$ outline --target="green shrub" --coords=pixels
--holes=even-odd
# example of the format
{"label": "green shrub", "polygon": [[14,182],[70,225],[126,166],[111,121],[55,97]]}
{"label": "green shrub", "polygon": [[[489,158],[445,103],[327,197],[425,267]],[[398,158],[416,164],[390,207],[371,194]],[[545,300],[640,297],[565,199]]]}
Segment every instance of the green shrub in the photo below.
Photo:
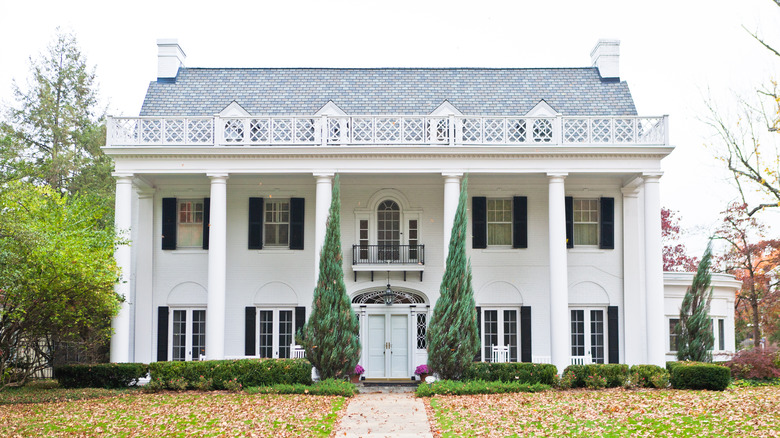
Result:
{"label": "green shrub", "polygon": [[196,361],[188,362],[156,362],[149,365],[152,381],[162,385],[164,389],[178,389],[177,379],[182,379],[187,389],[196,389],[206,381],[210,381],[213,388],[219,390],[225,389],[234,390],[239,385],[244,388],[258,386],[270,386],[278,384],[294,384],[311,385],[311,365],[306,359],[242,359],[236,360]]}
{"label": "green shrub", "polygon": [[354,396],[357,392],[355,385],[345,380],[339,380],[329,379],[323,381],[317,382],[311,385],[293,384],[279,384],[271,386],[251,387],[244,389],[247,394],[303,394],[323,396],[337,396],[350,397]]}
{"label": "green shrub", "polygon": [[634,387],[655,388],[659,389],[666,388],[669,382],[669,372],[665,369],[656,365],[633,365],[630,369],[630,386]]}
{"label": "green shrub", "polygon": [[731,373],[729,368],[723,366],[705,363],[691,362],[684,362],[673,366],[671,370],[671,383],[673,388],[680,389],[697,389],[724,390],[730,384]]}
{"label": "green shrub", "polygon": [[475,380],[528,383],[540,383],[548,385],[554,385],[557,374],[557,369],[554,365],[548,364],[518,363],[505,363],[473,362],[466,369],[463,375],[463,380]]}
{"label": "green shrub", "polygon": [[82,388],[86,387],[99,388],[122,388],[136,385],[139,379],[145,376],[148,372],[148,366],[140,363],[105,363],[101,364],[94,364],[84,365],[80,364],[72,365],[64,365],[54,367],[54,376],[62,387],[69,388]]}
{"label": "green shrub", "polygon": [[[587,379],[597,376],[604,378],[606,382],[605,386],[610,388],[623,386],[628,379],[629,375],[628,369],[628,365],[622,364],[591,364],[589,365],[570,365],[564,370],[563,378],[572,379],[572,387],[576,388],[581,387],[587,387]],[[567,377],[568,374],[572,374],[574,377]]]}
{"label": "green shrub", "polygon": [[486,381],[482,380],[461,381],[450,380],[443,380],[428,384],[420,384],[416,391],[416,397],[429,397],[437,394],[448,395],[500,394],[502,393],[539,392],[551,389],[551,385],[536,383],[531,384],[518,382]]}

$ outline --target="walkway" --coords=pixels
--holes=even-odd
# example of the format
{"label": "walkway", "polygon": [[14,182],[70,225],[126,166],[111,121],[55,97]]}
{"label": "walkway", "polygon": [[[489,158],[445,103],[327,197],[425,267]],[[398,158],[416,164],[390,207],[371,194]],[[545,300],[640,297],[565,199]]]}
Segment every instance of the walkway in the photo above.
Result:
{"label": "walkway", "polygon": [[411,393],[370,393],[366,394],[358,394],[350,400],[345,414],[341,419],[335,435],[337,437],[411,437],[433,438],[427,417],[424,403]]}

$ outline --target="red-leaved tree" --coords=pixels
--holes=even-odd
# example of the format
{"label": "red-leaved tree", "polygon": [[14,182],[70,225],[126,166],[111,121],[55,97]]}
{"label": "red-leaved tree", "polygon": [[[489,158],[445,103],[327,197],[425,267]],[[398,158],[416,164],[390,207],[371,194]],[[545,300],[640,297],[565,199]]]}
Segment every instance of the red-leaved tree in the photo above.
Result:
{"label": "red-leaved tree", "polygon": [[664,207],[661,209],[662,231],[663,253],[663,270],[671,272],[696,272],[698,264],[697,258],[688,255],[685,245],[679,242],[681,231],[679,223],[679,219],[676,212]]}
{"label": "red-leaved tree", "polygon": [[774,239],[770,240],[764,239],[766,231],[765,226],[749,215],[747,204],[733,203],[722,213],[723,220],[716,232],[716,237],[727,243],[726,253],[719,260],[723,270],[734,275],[743,285],[738,293],[735,305],[735,318],[748,322],[752,325],[752,335],[755,346],[761,340],[762,326],[766,325],[765,315],[770,304],[774,302],[778,294],[778,268],[780,268],[780,240]]}

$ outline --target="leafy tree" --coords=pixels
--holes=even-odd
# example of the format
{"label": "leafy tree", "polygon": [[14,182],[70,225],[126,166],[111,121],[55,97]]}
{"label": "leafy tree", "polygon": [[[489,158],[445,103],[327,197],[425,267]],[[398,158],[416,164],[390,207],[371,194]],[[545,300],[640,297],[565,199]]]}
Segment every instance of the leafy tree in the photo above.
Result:
{"label": "leafy tree", "polygon": [[359,324],[351,305],[343,278],[343,259],[341,247],[340,224],[340,196],[339,179],[337,174],[332,191],[332,199],[326,227],[325,239],[320,255],[319,278],[314,292],[311,315],[304,329],[304,346],[306,350],[306,356],[318,371],[322,379],[337,378],[345,378],[352,374],[360,356],[361,348],[359,338]]}
{"label": "leafy tree", "polygon": [[711,285],[712,241],[710,240],[699,264],[691,286],[687,290],[680,309],[679,322],[676,328],[678,336],[678,349],[677,356],[678,360],[688,360],[702,362],[712,362],[712,356],[711,351],[714,344],[714,336],[709,315],[709,309],[713,292]]}
{"label": "leafy tree", "polygon": [[452,230],[445,269],[440,288],[440,296],[436,303],[427,333],[428,355],[428,363],[442,379],[458,379],[478,352],[479,345],[476,310],[472,286],[472,278],[470,261],[466,256],[465,243],[468,235],[466,210],[467,196],[467,178],[464,178]]}
{"label": "leafy tree", "polygon": [[102,153],[100,147],[105,144],[104,111],[97,109],[97,90],[94,69],[88,67],[86,60],[80,51],[75,35],[59,32],[45,52],[36,59],[30,59],[31,75],[25,88],[14,82],[12,87],[17,105],[7,110],[7,122],[0,124],[0,138],[5,137],[4,155],[13,154],[15,159],[5,161],[15,172],[38,184],[43,183],[62,193],[88,190],[110,206],[113,202],[114,183],[111,174],[112,165],[110,159]]}
{"label": "leafy tree", "polygon": [[679,224],[679,220],[676,216],[676,212],[666,208],[661,208],[662,221],[663,261],[663,270],[670,272],[695,272],[699,261],[694,257],[688,256],[686,248],[684,244],[679,243],[681,230]]}
{"label": "leafy tree", "polygon": [[749,216],[747,204],[732,203],[723,214],[723,220],[716,232],[716,236],[727,244],[726,252],[720,259],[720,264],[725,271],[734,275],[742,282],[742,288],[738,293],[735,305],[737,319],[747,319],[750,314],[749,324],[752,328],[752,339],[757,343],[762,337],[762,326],[765,321],[764,314],[765,308],[771,304],[778,292],[777,276],[780,265],[780,240],[765,240],[766,228],[754,217]]}
{"label": "leafy tree", "polygon": [[[717,143],[716,156],[724,162],[731,173],[744,203],[752,205],[747,209],[747,215],[751,216],[765,208],[780,207],[780,151],[778,147],[778,133],[780,133],[780,93],[776,80],[772,80],[770,86],[758,90],[755,99],[740,99],[737,105],[729,105],[737,108],[738,114],[730,116],[718,110],[712,102],[707,102],[710,112],[708,123],[716,133]],[[780,56],[780,52],[754,32],[750,32],[752,36],[775,56]],[[780,6],[780,2],[773,0],[776,5]]]}
{"label": "leafy tree", "polygon": [[56,193],[52,188],[21,181],[6,184],[6,190],[0,191],[0,389],[9,384],[22,384],[35,372],[50,365],[60,345],[75,342],[87,349],[104,344],[110,334],[110,320],[118,311],[119,299],[113,288],[120,274],[113,257],[116,238],[113,228],[103,226],[102,221],[107,212],[104,205],[86,197]]}

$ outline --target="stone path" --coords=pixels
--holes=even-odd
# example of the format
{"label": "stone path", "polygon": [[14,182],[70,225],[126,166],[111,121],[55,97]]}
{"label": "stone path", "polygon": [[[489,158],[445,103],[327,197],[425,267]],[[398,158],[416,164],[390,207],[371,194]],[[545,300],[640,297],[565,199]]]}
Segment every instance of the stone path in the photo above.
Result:
{"label": "stone path", "polygon": [[427,417],[424,402],[410,393],[370,393],[366,394],[359,394],[350,400],[345,414],[341,419],[335,434],[336,437],[398,437],[402,438],[409,437],[433,437]]}

